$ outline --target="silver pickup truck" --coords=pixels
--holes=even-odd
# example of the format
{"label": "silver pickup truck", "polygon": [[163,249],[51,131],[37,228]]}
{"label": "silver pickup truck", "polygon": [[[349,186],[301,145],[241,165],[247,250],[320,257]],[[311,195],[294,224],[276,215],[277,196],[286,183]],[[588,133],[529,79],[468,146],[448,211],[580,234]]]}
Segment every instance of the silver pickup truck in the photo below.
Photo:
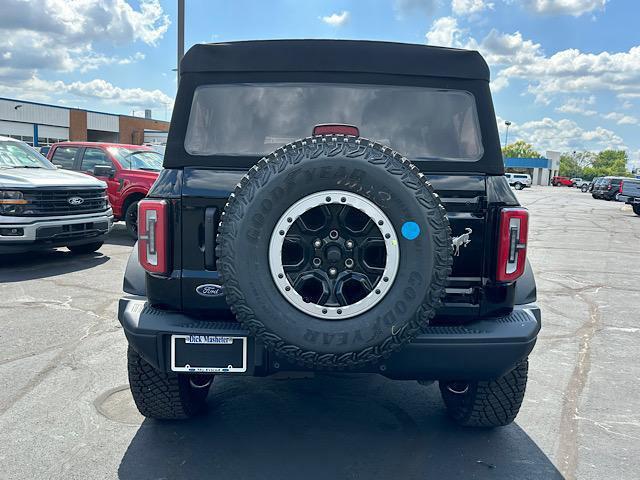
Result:
{"label": "silver pickup truck", "polygon": [[624,179],[620,187],[620,192],[617,196],[617,200],[631,205],[635,214],[640,216],[640,179],[632,179]]}
{"label": "silver pickup truck", "polygon": [[12,138],[0,137],[0,255],[54,247],[65,246],[73,253],[89,253],[99,249],[113,224],[113,216],[106,193],[106,184],[88,175],[59,169],[26,144]]}

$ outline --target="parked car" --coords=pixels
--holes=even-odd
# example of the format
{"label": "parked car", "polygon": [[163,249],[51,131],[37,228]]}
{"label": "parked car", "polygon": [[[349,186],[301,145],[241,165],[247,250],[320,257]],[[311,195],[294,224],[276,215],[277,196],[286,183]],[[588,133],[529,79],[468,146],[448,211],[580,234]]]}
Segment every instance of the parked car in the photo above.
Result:
{"label": "parked car", "polygon": [[46,157],[51,147],[47,145],[48,146],[45,146],[39,147],[39,153]]}
{"label": "parked car", "polygon": [[586,186],[588,189],[588,186],[590,182],[581,178],[577,177],[570,179],[572,183],[572,186],[581,189]]}
{"label": "parked car", "polygon": [[0,253],[7,254],[63,246],[77,254],[94,252],[100,248],[112,225],[113,215],[107,199],[105,183],[81,174],[58,169],[26,143],[7,137],[0,137]]}
{"label": "parked car", "polygon": [[592,193],[593,198],[602,199],[609,201],[611,200],[615,200],[617,195],[620,193],[621,186],[621,182],[626,178],[624,177],[606,176],[608,177],[603,177],[600,181],[595,184]]}
{"label": "parked car", "polygon": [[162,155],[150,147],[137,145],[85,142],[63,142],[52,145],[48,156],[49,160],[54,164],[66,169],[77,171],[92,175],[106,182],[108,187],[109,200],[113,209],[115,220],[125,220],[127,231],[133,238],[137,238],[137,206],[139,201],[146,196],[151,186],[155,182],[162,167]]}
{"label": "parked car", "polygon": [[589,192],[593,192],[593,190],[597,183],[603,180],[604,177],[594,177],[596,178],[592,179],[589,185],[588,190]]}
{"label": "parked car", "polygon": [[553,176],[551,182],[553,186],[565,186],[572,187],[573,183],[569,178],[561,176]]}
{"label": "parked car", "polygon": [[507,178],[508,183],[512,186],[517,190],[521,190],[527,187],[531,187],[532,182],[531,178],[529,174],[505,173],[505,177]]}
{"label": "parked car", "polygon": [[525,394],[529,356],[541,327],[533,274],[526,259],[528,214],[509,187],[504,172],[489,84],[489,68],[478,52],[385,42],[303,40],[295,41],[247,41],[193,46],[184,57],[163,170],[146,198],[139,203],[139,240],[127,267],[118,316],[129,344],[128,365],[130,389],[139,411],[146,417],[168,419],[191,417],[203,408],[214,375],[266,376],[283,371],[336,371],[380,374],[392,379],[438,380],[445,405],[454,420],[465,426],[494,427],[513,422]]}
{"label": "parked car", "polygon": [[631,205],[633,210],[636,215],[640,215],[640,179],[625,178],[622,181],[619,188],[619,193],[616,199]]}

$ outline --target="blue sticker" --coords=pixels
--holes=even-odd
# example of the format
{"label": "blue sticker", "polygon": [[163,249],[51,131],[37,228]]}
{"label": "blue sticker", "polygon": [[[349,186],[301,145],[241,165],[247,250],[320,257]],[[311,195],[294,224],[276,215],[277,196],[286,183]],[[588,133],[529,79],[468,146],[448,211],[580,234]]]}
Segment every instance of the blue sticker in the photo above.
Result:
{"label": "blue sticker", "polygon": [[420,229],[419,225],[415,222],[410,221],[406,222],[402,225],[401,232],[403,237],[409,240],[413,240],[417,238],[420,234]]}

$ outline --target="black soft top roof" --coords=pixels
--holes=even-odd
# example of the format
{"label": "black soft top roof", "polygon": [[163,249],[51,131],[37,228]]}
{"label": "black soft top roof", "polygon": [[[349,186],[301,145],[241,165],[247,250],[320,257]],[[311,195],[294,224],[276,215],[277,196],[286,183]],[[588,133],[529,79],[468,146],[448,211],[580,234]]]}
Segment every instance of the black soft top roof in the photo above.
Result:
{"label": "black soft top roof", "polygon": [[356,72],[426,76],[484,80],[489,81],[489,68],[480,54],[476,51],[391,42],[340,40],[266,40],[264,41],[246,41],[195,45],[187,53],[181,63],[181,73],[204,72],[265,72],[272,71],[285,72],[289,71],[322,72]]}

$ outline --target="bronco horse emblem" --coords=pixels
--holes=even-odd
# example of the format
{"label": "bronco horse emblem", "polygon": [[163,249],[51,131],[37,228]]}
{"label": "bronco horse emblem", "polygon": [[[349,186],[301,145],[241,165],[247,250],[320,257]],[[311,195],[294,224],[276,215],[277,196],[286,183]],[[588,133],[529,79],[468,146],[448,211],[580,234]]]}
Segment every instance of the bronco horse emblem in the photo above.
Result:
{"label": "bronco horse emblem", "polygon": [[472,228],[465,228],[466,233],[463,234],[452,239],[452,243],[454,250],[454,256],[459,256],[460,251],[460,247],[466,247],[470,242],[470,236],[472,232]]}

